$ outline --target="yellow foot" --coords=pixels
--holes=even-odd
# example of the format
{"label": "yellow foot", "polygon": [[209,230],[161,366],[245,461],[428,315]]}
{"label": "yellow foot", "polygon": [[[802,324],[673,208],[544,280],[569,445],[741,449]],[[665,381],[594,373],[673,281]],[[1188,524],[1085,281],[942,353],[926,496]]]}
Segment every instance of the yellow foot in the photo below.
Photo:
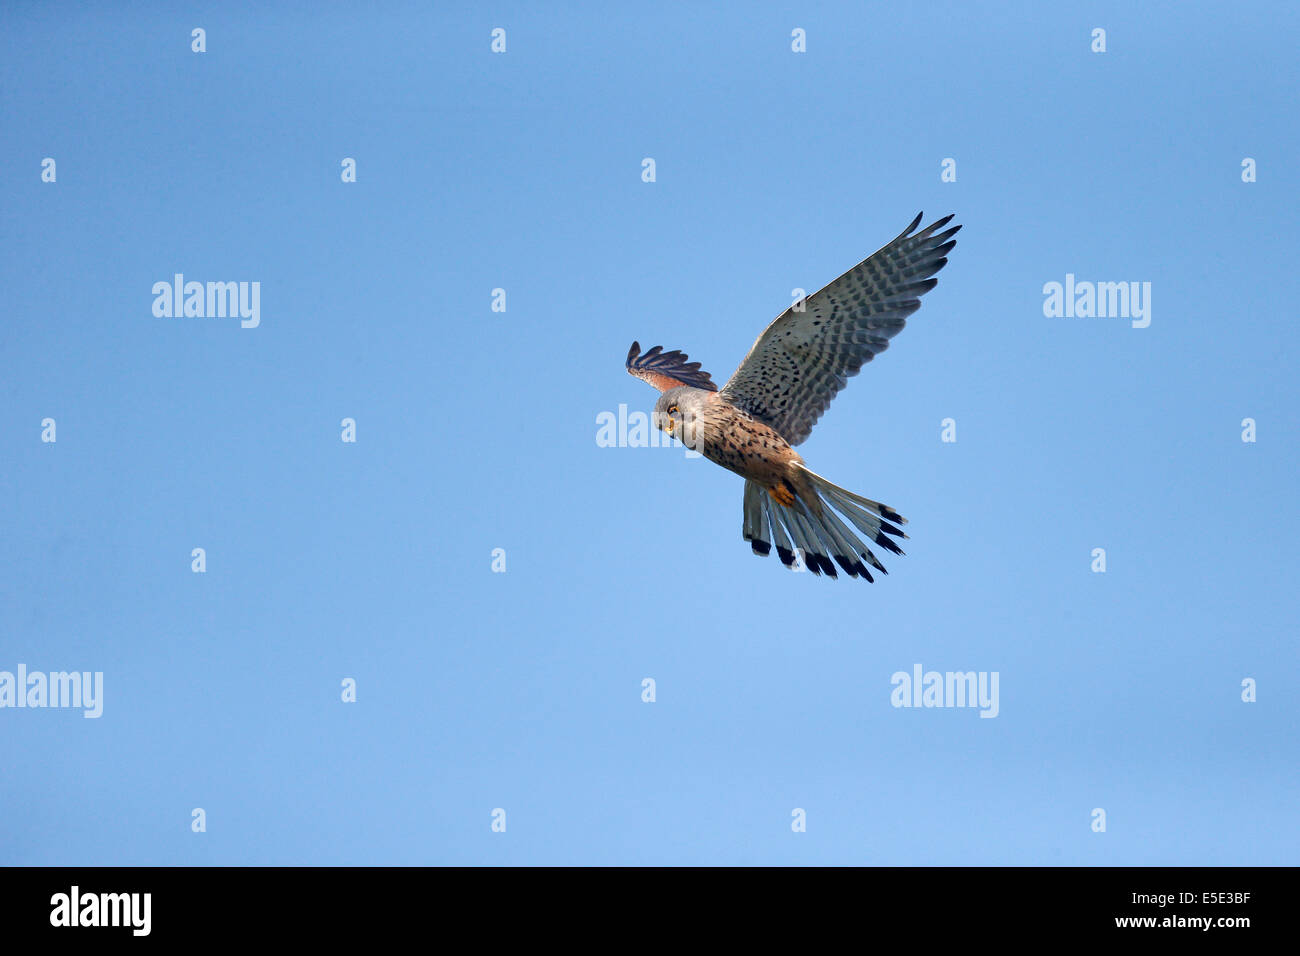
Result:
{"label": "yellow foot", "polygon": [[769,488],[769,494],[778,504],[788,507],[793,505],[796,499],[795,493],[785,484],[781,483],[774,488]]}

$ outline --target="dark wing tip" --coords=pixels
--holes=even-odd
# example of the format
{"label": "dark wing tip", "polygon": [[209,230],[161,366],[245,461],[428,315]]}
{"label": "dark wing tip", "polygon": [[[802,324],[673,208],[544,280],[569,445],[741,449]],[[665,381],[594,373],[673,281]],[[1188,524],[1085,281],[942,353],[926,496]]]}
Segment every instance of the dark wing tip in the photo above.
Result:
{"label": "dark wing tip", "polygon": [[652,347],[643,354],[639,354],[639,343],[634,342],[626,361],[626,367],[629,373],[645,379],[662,391],[679,384],[712,391],[718,390],[709,373],[702,370],[700,362],[690,362],[687,355],[678,350],[664,352],[662,346]]}

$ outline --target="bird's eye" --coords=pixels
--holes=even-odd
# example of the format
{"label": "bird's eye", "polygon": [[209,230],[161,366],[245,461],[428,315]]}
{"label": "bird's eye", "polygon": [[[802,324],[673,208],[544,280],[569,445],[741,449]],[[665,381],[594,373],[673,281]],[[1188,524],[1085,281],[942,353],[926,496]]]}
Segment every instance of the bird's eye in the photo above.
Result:
{"label": "bird's eye", "polygon": [[673,414],[677,414],[679,410],[677,405],[672,405],[668,408],[668,412],[671,416]]}

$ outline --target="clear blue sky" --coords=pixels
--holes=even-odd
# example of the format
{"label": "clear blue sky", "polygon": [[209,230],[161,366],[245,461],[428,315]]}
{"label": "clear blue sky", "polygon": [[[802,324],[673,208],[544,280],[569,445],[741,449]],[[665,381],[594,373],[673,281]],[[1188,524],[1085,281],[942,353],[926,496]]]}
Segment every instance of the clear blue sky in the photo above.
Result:
{"label": "clear blue sky", "polygon": [[[1296,408],[1296,7],[1281,4],[767,4],[370,5],[352,12],[304,4],[112,5],[6,3],[0,33],[5,320],[0,328],[0,669],[103,671],[105,712],[0,709],[0,864],[484,863],[1294,864],[1298,857]],[[942,280],[888,351],[851,381],[801,450],[818,473],[900,509],[913,539],[875,585],[788,573],[741,542],[741,479],[674,448],[598,448],[600,412],[651,409],[656,394],[621,367],[631,340],[686,350],[722,381],[797,286],[814,290],[890,239],[920,210],[965,224]],[[891,675],[914,667],[999,673],[1001,713],[891,707]],[[262,321],[154,317],[152,285],[179,272],[196,281],[259,281]],[[1078,280],[1151,282],[1152,322],[1043,316],[1044,283]],[[507,53],[489,51],[493,27],[507,30]],[[1092,28],[1107,30],[1107,53],[1090,52]],[[357,183],[339,181],[344,157],[357,160]],[[792,29],[807,30],[807,53],[790,52]],[[356,444],[339,440],[343,417],[356,419]],[[1242,183],[1242,158],[1257,160],[1258,182]],[[192,28],[206,29],[206,53],[191,53]],[[340,701],[342,679],[356,679],[358,701]]]}

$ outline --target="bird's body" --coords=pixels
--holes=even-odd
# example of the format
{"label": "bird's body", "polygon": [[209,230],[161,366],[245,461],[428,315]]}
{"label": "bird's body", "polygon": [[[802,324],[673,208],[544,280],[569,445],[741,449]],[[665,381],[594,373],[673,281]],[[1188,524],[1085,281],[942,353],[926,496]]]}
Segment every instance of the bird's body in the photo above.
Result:
{"label": "bird's body", "polygon": [[897,239],[815,294],[799,301],[768,326],[727,384],[720,391],[706,372],[679,351],[665,352],[658,346],[643,354],[634,342],[627,359],[627,370],[662,391],[654,413],[654,424],[713,462],[745,477],[743,535],[757,554],[767,555],[774,544],[785,566],[793,567],[800,552],[808,569],[836,577],[836,563],[852,576],[873,580],[867,565],[883,572],[884,568],[858,535],[894,553],[903,553],[889,536],[907,538],[897,525],[907,523],[893,508],[844,490],[809,470],[794,446],[803,442],[836,393],[904,327],[906,317],[920,307],[919,296],[937,284],[932,276],[943,267],[960,225],[941,232],[951,215],[916,233],[920,215]]}
{"label": "bird's body", "polygon": [[[656,405],[656,422],[664,422],[666,430],[680,438],[687,446],[715,463],[759,484],[775,496],[788,497],[798,479],[793,464],[803,460],[786,440],[770,426],[753,418],[735,406],[721,399],[718,392],[685,386],[665,392]],[[669,407],[678,407],[681,416],[667,415]]]}

